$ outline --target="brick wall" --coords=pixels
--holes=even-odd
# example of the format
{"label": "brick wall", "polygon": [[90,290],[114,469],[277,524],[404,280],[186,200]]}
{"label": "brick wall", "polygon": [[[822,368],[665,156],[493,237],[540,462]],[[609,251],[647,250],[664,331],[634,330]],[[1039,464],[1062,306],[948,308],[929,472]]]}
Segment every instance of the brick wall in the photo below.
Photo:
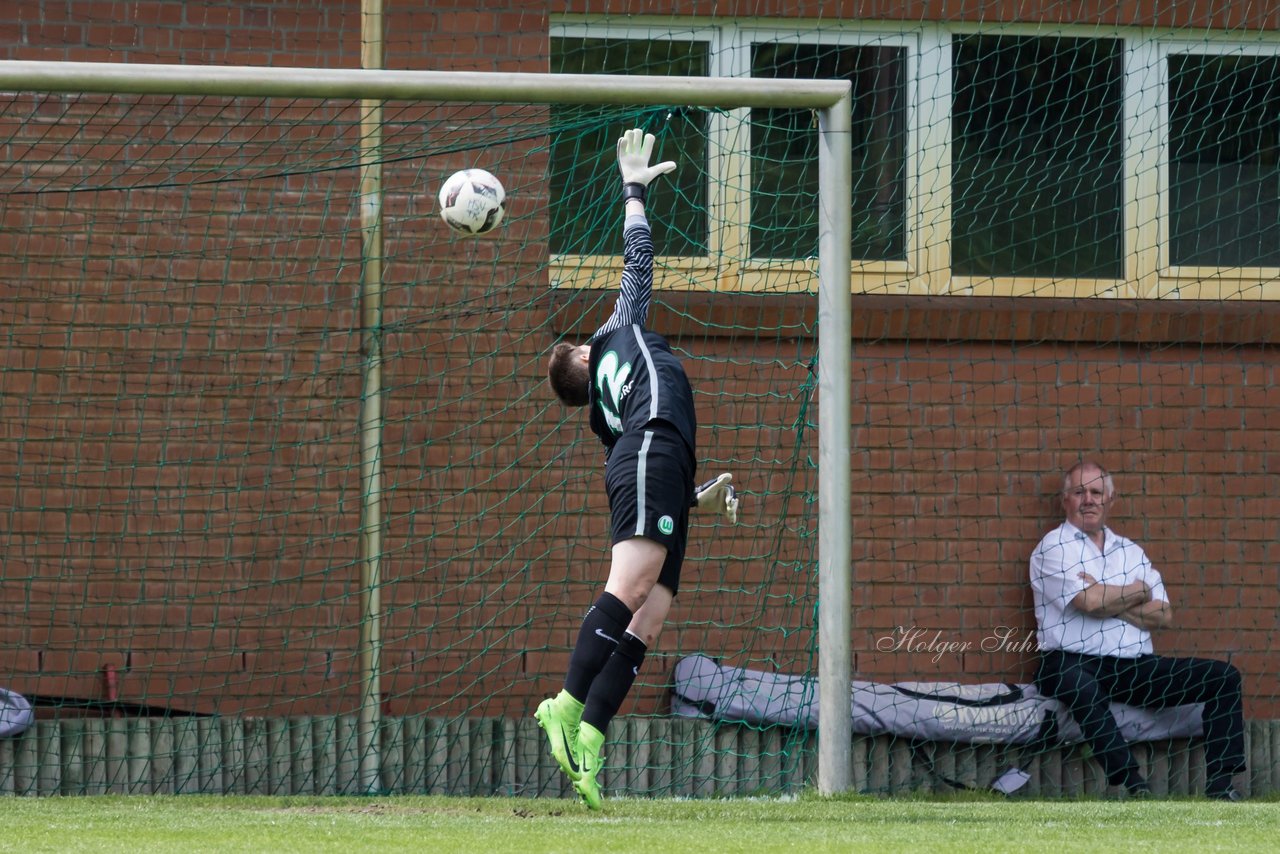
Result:
{"label": "brick wall", "polygon": [[[246,197],[208,196],[208,222],[227,229],[224,255],[190,254],[164,229],[114,210],[115,230],[86,232],[86,213],[62,198],[54,216],[15,194],[6,199],[5,223],[15,242],[0,260],[3,409],[0,468],[5,550],[0,682],[34,696],[103,698],[103,666],[118,667],[120,700],[203,711],[297,714],[347,711],[355,698],[358,574],[360,340],[356,334],[359,239],[334,227],[306,201],[349,198],[351,174],[305,187],[268,222],[233,218]],[[1081,455],[1096,456],[1115,472],[1124,500],[1114,526],[1145,544],[1173,594],[1178,627],[1159,638],[1161,651],[1231,657],[1245,671],[1250,715],[1275,717],[1278,689],[1269,665],[1279,596],[1276,579],[1276,310],[1263,306],[864,298],[854,300],[854,661],[860,678],[1006,680],[1029,676],[1027,558],[1040,535],[1058,521],[1055,473]],[[408,264],[422,235],[411,227],[388,236],[388,421],[383,447],[388,495],[383,688],[391,712],[519,714],[557,683],[579,618],[603,579],[605,525],[592,439],[539,394],[543,353],[557,335],[590,328],[547,297],[543,195],[528,191],[510,253],[489,243],[464,246],[465,257]],[[814,431],[799,430],[814,324],[808,298],[711,299],[670,295],[656,311],[701,389],[722,388],[727,396],[700,395],[707,457],[731,460],[744,492],[744,526],[727,541],[699,528],[689,551],[699,558],[631,709],[660,709],[663,677],[679,654],[739,651],[740,662],[794,671],[811,665],[804,636],[770,652],[769,643],[813,612],[811,472]],[[0,10],[6,58],[356,67],[359,63],[358,3],[42,2]],[[546,15],[517,4],[388,4],[388,67],[544,70]],[[299,264],[250,238],[291,231],[332,236],[304,247]],[[430,208],[401,183],[387,208],[410,223]],[[479,303],[444,326],[432,309]],[[164,193],[132,203],[165,212]],[[787,342],[747,330],[789,328]]]}
{"label": "brick wall", "polygon": [[[1273,433],[1280,396],[1275,320],[1280,314],[1271,304],[855,296],[853,302],[852,423],[853,663],[860,678],[879,680],[1021,681],[1030,679],[1036,657],[1027,560],[1042,535],[1061,521],[1061,472],[1081,457],[1096,458],[1114,474],[1120,501],[1113,509],[1112,527],[1142,544],[1163,576],[1174,606],[1175,627],[1156,634],[1158,652],[1228,658],[1245,673],[1249,715],[1274,716],[1278,686],[1270,665],[1280,596],[1275,566],[1279,551],[1273,520],[1280,508],[1275,487],[1276,448]],[[779,299],[766,306],[731,305],[675,296],[670,324],[694,338],[705,329],[751,328],[770,319],[811,329],[812,307],[800,299]]]}
{"label": "brick wall", "polygon": [[[1028,557],[1041,535],[1061,521],[1059,472],[1081,457],[1097,458],[1114,473],[1120,498],[1112,513],[1112,528],[1140,542],[1164,577],[1175,611],[1175,628],[1157,633],[1158,651],[1232,658],[1245,672],[1258,704],[1271,707],[1277,684],[1265,663],[1276,632],[1276,544],[1273,534],[1275,449],[1267,425],[1275,421],[1277,362],[1274,347],[1205,345],[1199,343],[914,341],[855,342],[854,499],[856,667],[870,679],[931,672],[946,680],[958,671],[977,676],[1030,673],[1031,656],[1002,638],[1002,626],[1024,639],[1034,627],[1026,581]],[[900,626],[920,629],[904,647]],[[946,640],[961,645],[943,651]]]}

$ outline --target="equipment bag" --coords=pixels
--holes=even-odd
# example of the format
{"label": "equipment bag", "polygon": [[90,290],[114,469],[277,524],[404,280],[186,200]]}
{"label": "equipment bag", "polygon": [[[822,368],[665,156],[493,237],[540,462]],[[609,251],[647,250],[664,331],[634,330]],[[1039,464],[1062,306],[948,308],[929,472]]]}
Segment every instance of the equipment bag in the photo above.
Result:
{"label": "equipment bag", "polygon": [[0,687],[0,737],[16,736],[29,728],[34,722],[34,712],[29,701],[21,695]]}
{"label": "equipment bag", "polygon": [[[1043,742],[1071,744],[1084,740],[1069,712],[1056,700],[1040,695],[1034,685],[1009,683],[904,682],[891,684],[855,680],[851,685],[850,706],[853,733],[868,735],[894,735],[921,741],[1012,744],[1021,745]],[[756,724],[779,724],[807,728],[818,726],[817,679],[723,666],[707,656],[695,655],[682,658],[674,669],[672,713],[679,716]],[[1201,736],[1203,703],[1159,709],[1148,709],[1113,703],[1112,712],[1123,735],[1129,742]]]}

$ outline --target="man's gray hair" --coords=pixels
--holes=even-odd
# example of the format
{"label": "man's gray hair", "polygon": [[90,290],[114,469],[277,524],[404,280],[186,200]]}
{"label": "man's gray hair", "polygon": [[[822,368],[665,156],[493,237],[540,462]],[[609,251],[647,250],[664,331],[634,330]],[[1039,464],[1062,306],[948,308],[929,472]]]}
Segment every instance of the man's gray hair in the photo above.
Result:
{"label": "man's gray hair", "polygon": [[1095,461],[1087,459],[1082,459],[1069,468],[1064,474],[1062,492],[1063,496],[1067,493],[1070,487],[1072,474],[1087,468],[1095,468],[1101,473],[1103,482],[1105,497],[1109,499],[1115,496],[1114,480],[1107,469]]}

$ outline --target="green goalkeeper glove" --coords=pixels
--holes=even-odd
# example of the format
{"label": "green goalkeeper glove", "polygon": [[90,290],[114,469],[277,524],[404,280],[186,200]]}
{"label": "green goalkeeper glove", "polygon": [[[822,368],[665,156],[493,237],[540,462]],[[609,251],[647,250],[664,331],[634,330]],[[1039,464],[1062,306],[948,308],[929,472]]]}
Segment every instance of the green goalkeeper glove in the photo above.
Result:
{"label": "green goalkeeper glove", "polygon": [[732,474],[724,473],[716,478],[703,484],[695,489],[693,505],[700,511],[712,511],[720,513],[729,524],[736,524],[739,500],[736,496],[736,491],[732,484]]}
{"label": "green goalkeeper glove", "polygon": [[644,202],[648,185],[655,177],[675,171],[676,165],[675,161],[666,161],[650,166],[649,162],[655,142],[654,134],[645,134],[640,128],[625,131],[623,136],[618,139],[617,150],[618,163],[623,183],[623,199],[637,198]]}

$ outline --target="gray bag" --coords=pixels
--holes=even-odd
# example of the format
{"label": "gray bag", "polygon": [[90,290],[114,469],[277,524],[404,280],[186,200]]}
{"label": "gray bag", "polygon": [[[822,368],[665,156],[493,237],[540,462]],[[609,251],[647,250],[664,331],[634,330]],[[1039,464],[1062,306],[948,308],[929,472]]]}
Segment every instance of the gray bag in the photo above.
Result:
{"label": "gray bag", "polygon": [[[1084,738],[1068,711],[1056,700],[1040,695],[1034,685],[1010,683],[903,682],[891,684],[855,680],[851,685],[850,706],[854,734],[891,735],[923,741],[1027,745],[1035,743],[1077,743]],[[703,655],[683,657],[674,668],[672,707],[673,715],[757,724],[779,724],[808,728],[818,726],[817,679],[723,666]],[[1145,741],[1202,735],[1202,703],[1159,709],[1147,709],[1114,703],[1111,710],[1126,740]]]}
{"label": "gray bag", "polygon": [[0,687],[0,737],[8,737],[20,734],[29,728],[34,722],[34,712],[29,701],[21,695]]}

